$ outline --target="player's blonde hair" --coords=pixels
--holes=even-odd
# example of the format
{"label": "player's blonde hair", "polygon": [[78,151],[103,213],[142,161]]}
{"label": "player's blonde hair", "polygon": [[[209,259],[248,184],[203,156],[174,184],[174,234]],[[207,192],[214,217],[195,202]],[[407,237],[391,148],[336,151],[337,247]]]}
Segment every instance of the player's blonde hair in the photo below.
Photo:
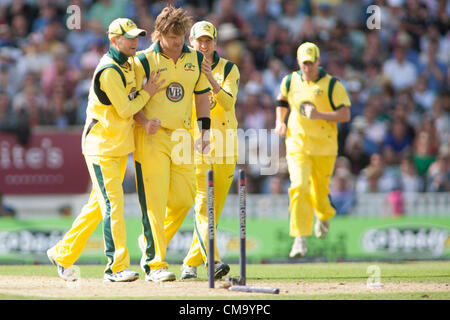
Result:
{"label": "player's blonde hair", "polygon": [[186,34],[190,28],[192,24],[192,18],[184,9],[180,8],[177,9],[171,5],[169,5],[163,9],[161,13],[157,17],[155,23],[155,28],[151,36],[153,42],[160,40],[161,35],[165,35],[171,32],[178,35]]}

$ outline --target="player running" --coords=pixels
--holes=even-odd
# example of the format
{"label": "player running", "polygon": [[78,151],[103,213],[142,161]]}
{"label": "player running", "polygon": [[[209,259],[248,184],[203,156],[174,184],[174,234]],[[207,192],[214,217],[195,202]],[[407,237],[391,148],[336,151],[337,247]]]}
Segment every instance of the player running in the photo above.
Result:
{"label": "player running", "polygon": [[[298,47],[297,54],[297,59],[300,69],[286,76],[282,81],[276,107],[276,132],[281,136],[286,135],[286,156],[291,183],[289,191],[290,205],[290,235],[295,238],[290,254],[291,258],[305,256],[307,249],[305,237],[312,235],[314,211],[317,219],[314,229],[316,237],[321,238],[325,237],[329,229],[329,219],[334,216],[336,212],[330,201],[329,194],[329,186],[338,150],[337,137],[337,123],[350,121],[350,100],[342,84],[335,78],[327,73],[320,65],[320,59],[319,48],[313,43],[305,42]],[[290,114],[286,127],[285,120],[289,108]]]}

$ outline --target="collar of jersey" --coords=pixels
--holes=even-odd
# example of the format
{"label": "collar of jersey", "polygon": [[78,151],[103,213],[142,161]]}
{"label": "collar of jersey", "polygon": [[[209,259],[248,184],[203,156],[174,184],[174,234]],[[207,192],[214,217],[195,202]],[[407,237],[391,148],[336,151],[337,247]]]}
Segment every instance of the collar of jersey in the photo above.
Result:
{"label": "collar of jersey", "polygon": [[[318,67],[319,71],[319,75],[318,78],[314,81],[312,82],[316,83],[322,78],[326,75],[326,73],[324,69],[322,69],[324,68],[320,66]],[[303,79],[301,70],[298,70],[298,74],[300,75],[302,81],[304,81],[304,79]]]}
{"label": "collar of jersey", "polygon": [[111,57],[114,61],[120,65],[123,65],[128,59],[128,57],[116,49],[114,47],[110,46],[107,56]]}
{"label": "collar of jersey", "polygon": [[[157,41],[154,46],[154,49],[155,53],[159,53],[164,54],[160,45],[160,43],[161,42]],[[183,46],[182,52],[185,53],[189,53],[190,51],[189,47],[185,44]]]}
{"label": "collar of jersey", "polygon": [[216,50],[215,52],[214,50],[213,57],[213,65],[212,63],[211,69],[214,69],[217,65],[220,59],[219,55]]}

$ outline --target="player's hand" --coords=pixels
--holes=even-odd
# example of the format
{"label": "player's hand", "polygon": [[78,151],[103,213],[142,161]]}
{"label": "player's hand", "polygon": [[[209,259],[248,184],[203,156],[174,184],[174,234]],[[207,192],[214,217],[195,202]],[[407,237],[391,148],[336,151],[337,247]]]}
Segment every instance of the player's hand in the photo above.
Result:
{"label": "player's hand", "polygon": [[158,129],[161,125],[161,121],[160,120],[156,118],[152,118],[146,122],[144,129],[146,130],[147,134],[151,134],[151,135],[156,133]]}
{"label": "player's hand", "polygon": [[143,88],[151,97],[156,94],[156,93],[165,89],[165,87],[161,87],[161,86],[165,81],[165,79],[162,80],[158,82],[160,76],[159,72],[152,71],[147,82],[143,84]]}
{"label": "player's hand", "polygon": [[287,128],[285,122],[279,121],[277,121],[276,124],[275,128],[275,132],[281,137],[285,135],[287,130]]}
{"label": "player's hand", "polygon": [[211,62],[205,58],[204,58],[202,62],[201,68],[201,72],[205,74],[209,80],[212,76],[213,78],[212,73]]}
{"label": "player's hand", "polygon": [[320,114],[315,107],[311,104],[305,104],[303,107],[304,116],[308,118],[313,120],[316,119],[320,119]]}
{"label": "player's hand", "polygon": [[195,149],[201,154],[205,155],[209,153],[210,151],[210,137],[209,130],[202,130],[202,134],[201,137],[196,140],[194,144]]}

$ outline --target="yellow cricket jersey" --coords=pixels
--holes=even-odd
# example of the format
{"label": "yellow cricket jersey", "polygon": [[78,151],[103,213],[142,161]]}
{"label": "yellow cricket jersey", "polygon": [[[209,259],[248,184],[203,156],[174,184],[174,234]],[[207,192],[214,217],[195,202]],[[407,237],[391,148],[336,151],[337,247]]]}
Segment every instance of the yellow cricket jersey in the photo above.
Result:
{"label": "yellow cricket jersey", "polygon": [[304,81],[300,70],[292,73],[284,77],[280,85],[281,96],[286,97],[290,107],[290,114],[288,120],[286,140],[287,149],[291,151],[298,151],[313,155],[337,155],[338,148],[337,141],[337,123],[323,120],[313,120],[309,119],[302,114],[302,110],[305,104],[313,104],[319,112],[331,112],[342,107],[350,107],[351,103],[345,89],[340,81],[328,74],[319,66],[319,76],[318,80],[311,82]]}
{"label": "yellow cricket jersey", "polygon": [[147,119],[158,118],[161,122],[161,127],[172,130],[181,128],[190,129],[191,125],[193,94],[202,94],[210,91],[210,85],[205,75],[201,73],[201,63],[204,55],[184,44],[182,54],[178,59],[176,63],[170,58],[162,52],[159,42],[156,42],[147,49],[139,52],[134,58],[138,88],[142,86],[143,79],[148,77],[152,71],[159,72],[160,76],[158,82],[165,79],[163,86],[166,89],[156,93],[146,105],[144,108],[144,112]]}
{"label": "yellow cricket jersey", "polygon": [[[219,57],[218,53],[214,51],[212,69],[212,73],[215,79],[222,88],[217,94],[213,94],[212,90],[208,93],[210,96],[210,106],[211,128],[215,130],[211,130],[211,154],[222,158],[230,157],[232,158],[237,156],[237,135],[236,131],[238,124],[235,113],[235,105],[237,98],[240,76],[239,70],[236,64],[223,58]],[[200,137],[200,132],[196,121],[195,102],[193,106],[192,118],[195,140]],[[216,136],[221,134],[221,138]]]}
{"label": "yellow cricket jersey", "polygon": [[82,150],[83,154],[93,156],[97,155],[110,156],[122,156],[134,151],[133,123],[133,115],[143,108],[145,104],[150,98],[148,93],[144,90],[136,91],[136,81],[132,59],[127,57],[115,49],[111,47],[108,53],[102,57],[94,73],[88,99],[87,114],[86,121],[82,138]]}

